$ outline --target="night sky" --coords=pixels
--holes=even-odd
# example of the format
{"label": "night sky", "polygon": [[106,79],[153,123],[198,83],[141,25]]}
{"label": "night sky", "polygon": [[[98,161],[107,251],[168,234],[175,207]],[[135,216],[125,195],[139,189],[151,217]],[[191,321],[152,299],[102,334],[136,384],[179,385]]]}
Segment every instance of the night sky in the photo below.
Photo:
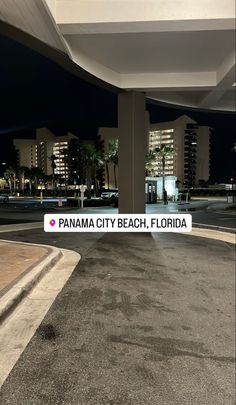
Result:
{"label": "night sky", "polygon": [[[99,126],[117,126],[117,94],[111,92],[90,84],[67,72],[48,59],[8,38],[0,36],[1,61],[0,68],[0,86],[1,90],[0,107],[0,162],[14,163],[14,156],[12,142],[13,137],[32,137],[35,133],[35,128],[46,126],[57,135],[66,133],[70,131],[84,139],[95,138]],[[231,151],[236,138],[236,115],[228,113],[202,112],[190,109],[181,109],[147,102],[147,108],[150,113],[151,122],[157,122],[173,120],[184,114],[196,120],[198,124],[211,126],[214,130],[212,139],[211,170],[211,180],[219,182],[228,182],[231,177],[236,177],[233,161],[235,155]]]}

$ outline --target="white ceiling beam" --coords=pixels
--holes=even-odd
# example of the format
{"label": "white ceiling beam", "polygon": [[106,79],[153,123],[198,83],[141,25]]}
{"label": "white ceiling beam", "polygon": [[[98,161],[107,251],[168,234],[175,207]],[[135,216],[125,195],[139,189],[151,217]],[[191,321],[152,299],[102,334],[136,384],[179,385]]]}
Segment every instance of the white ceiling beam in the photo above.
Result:
{"label": "white ceiling beam", "polygon": [[50,12],[55,20],[56,18],[56,5],[57,1],[55,0],[43,0],[43,1],[46,5],[50,11]]}
{"label": "white ceiling beam", "polygon": [[235,4],[234,0],[200,0],[196,1],[190,0],[124,0],[57,0],[56,5],[56,20],[58,24],[85,23],[99,23],[141,21],[170,21],[193,20],[214,20],[235,19]]}
{"label": "white ceiling beam", "polygon": [[58,28],[50,13],[46,7],[44,0],[39,0],[35,1],[31,0],[0,0],[0,20],[1,20],[15,27],[49,45],[64,52],[65,52],[64,40],[61,34],[59,36]]}
{"label": "white ceiling beam", "polygon": [[[234,0],[227,0],[223,3],[222,0],[198,0],[197,2],[177,0],[144,0],[57,0],[54,15],[62,34],[68,35],[89,34],[98,34],[152,32],[199,31],[222,30],[230,30],[235,28],[235,7]],[[56,0],[45,0],[50,3]]]}
{"label": "white ceiling beam", "polygon": [[187,91],[183,92],[178,90],[174,91],[164,92],[165,91],[153,92],[147,92],[146,95],[148,98],[165,102],[169,102],[174,103],[180,105],[186,105],[192,107],[196,107],[199,97],[201,97],[201,91],[199,96],[198,93],[200,92],[193,91],[195,92]]}
{"label": "white ceiling beam", "polygon": [[99,63],[93,59],[91,57],[80,51],[80,49],[71,41],[69,44],[67,41],[67,46],[72,60],[81,67],[96,77],[102,80],[104,80],[104,76],[105,77],[107,82],[114,86],[119,87],[120,87],[120,75],[107,67],[106,66]]}
{"label": "white ceiling beam", "polygon": [[235,72],[236,55],[235,52],[235,43],[234,45],[234,49],[228,56],[221,64],[218,68],[216,74],[217,86],[223,87],[225,83],[228,86],[234,85],[233,84],[235,80],[232,79],[232,73]]}
{"label": "white ceiling beam", "polygon": [[131,33],[156,32],[177,32],[206,31],[233,30],[235,27],[235,19],[206,19],[204,20],[189,20],[159,21],[143,21],[137,22],[132,21],[128,22],[98,23],[74,23],[58,24],[59,29],[63,35],[73,35],[96,34]]}
{"label": "white ceiling beam", "polygon": [[120,86],[125,89],[139,89],[140,91],[148,89],[161,90],[165,89],[167,90],[171,89],[198,88],[204,89],[214,87],[216,84],[216,72],[185,72],[181,73],[164,73],[130,74],[120,74]]}
{"label": "white ceiling beam", "polygon": [[216,74],[216,85],[208,95],[203,99],[199,105],[199,107],[204,108],[209,108],[213,105],[216,105],[220,99],[224,96],[225,92],[231,88],[234,89],[233,87],[236,77],[235,78],[236,66],[236,62],[235,51],[218,67]]}

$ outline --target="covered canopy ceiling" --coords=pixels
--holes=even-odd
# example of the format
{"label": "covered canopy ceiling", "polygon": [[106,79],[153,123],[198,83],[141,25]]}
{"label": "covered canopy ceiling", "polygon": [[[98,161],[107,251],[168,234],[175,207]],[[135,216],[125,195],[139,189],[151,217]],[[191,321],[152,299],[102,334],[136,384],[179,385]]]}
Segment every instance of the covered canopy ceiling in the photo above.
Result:
{"label": "covered canopy ceiling", "polygon": [[97,78],[121,90],[136,90],[144,92],[147,97],[157,100],[186,106],[218,110],[235,111],[235,0],[200,0],[196,1],[182,0],[96,0],[19,0],[2,0],[0,4],[0,19],[15,26],[64,53],[78,66]]}

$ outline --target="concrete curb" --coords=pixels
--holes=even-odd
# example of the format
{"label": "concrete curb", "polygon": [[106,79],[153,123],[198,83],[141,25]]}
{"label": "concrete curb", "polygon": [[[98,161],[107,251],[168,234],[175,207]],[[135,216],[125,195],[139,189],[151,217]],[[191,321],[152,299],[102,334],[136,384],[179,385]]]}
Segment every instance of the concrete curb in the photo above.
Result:
{"label": "concrete curb", "polygon": [[236,233],[236,229],[232,228],[224,227],[216,225],[205,224],[197,223],[193,222],[192,224],[195,228],[199,228],[206,229],[222,231],[224,232],[231,233],[235,234]]}
{"label": "concrete curb", "polygon": [[0,298],[0,323],[4,321],[7,316],[12,312],[19,303],[33,288],[50,269],[59,261],[62,256],[62,253],[60,249],[51,246],[45,245],[25,243],[6,240],[2,240],[3,242],[10,243],[33,246],[37,246],[45,248],[48,248],[50,252],[45,259],[44,259],[27,273],[18,280],[15,285]]}
{"label": "concrete curb", "polygon": [[224,242],[235,245],[236,241],[235,234],[230,232],[224,232],[219,230],[206,228],[194,227],[193,227],[191,232],[182,233],[182,235],[186,235],[198,237],[201,237],[219,241]]}
{"label": "concrete curb", "polygon": [[37,284],[19,304],[16,309],[1,325],[0,330],[0,388],[30,341],[58,295],[62,290],[78,264],[81,258],[77,252],[66,249],[60,249],[62,256],[58,262],[41,278]]}
{"label": "concrete curb", "polygon": [[233,211],[229,210],[220,210],[222,209],[210,210],[210,209],[205,211],[209,212],[212,213],[212,212],[218,214],[223,215],[227,214],[225,215],[235,216],[236,218],[236,212],[232,210]]}

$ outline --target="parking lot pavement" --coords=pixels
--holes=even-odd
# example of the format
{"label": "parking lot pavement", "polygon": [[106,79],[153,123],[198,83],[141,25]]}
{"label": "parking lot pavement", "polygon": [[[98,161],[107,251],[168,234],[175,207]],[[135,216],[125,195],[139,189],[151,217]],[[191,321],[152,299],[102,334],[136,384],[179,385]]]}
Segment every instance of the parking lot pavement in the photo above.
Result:
{"label": "parking lot pavement", "polygon": [[[234,246],[225,242],[184,235],[168,234],[156,234],[155,238],[147,234],[107,234],[98,238],[93,234],[93,244],[87,235],[51,235],[56,246],[68,244],[78,251],[83,246],[82,260],[61,292],[0,391],[0,403],[15,405],[27,404],[42,405],[52,404],[57,405],[111,405],[150,405],[230,405],[234,404],[234,365],[235,329],[234,296],[235,292],[234,257]],[[39,239],[40,232],[34,231]]]}

